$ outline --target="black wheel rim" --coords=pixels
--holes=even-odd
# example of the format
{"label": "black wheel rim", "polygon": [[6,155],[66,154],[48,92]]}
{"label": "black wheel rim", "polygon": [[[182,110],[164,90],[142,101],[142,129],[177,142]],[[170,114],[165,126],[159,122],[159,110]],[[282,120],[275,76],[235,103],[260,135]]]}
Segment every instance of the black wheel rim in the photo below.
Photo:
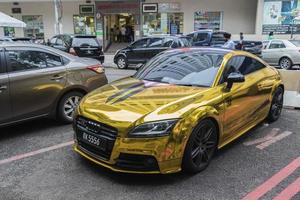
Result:
{"label": "black wheel rim", "polygon": [[279,90],[275,95],[273,101],[272,106],[271,110],[272,109],[273,116],[274,118],[278,118],[280,115],[282,111],[283,103],[283,94],[281,90]]}
{"label": "black wheel rim", "polygon": [[216,148],[217,142],[217,137],[216,130],[214,126],[214,125],[208,123],[199,127],[198,131],[194,138],[193,145],[191,153],[191,157],[193,162],[197,167],[201,168],[206,167],[209,163],[214,152]]}

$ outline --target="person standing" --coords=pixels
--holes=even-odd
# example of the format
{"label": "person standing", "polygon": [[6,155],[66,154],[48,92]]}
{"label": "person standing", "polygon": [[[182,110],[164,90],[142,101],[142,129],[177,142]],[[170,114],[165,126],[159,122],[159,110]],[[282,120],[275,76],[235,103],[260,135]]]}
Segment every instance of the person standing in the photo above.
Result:
{"label": "person standing", "polygon": [[126,29],[124,25],[121,27],[122,43],[123,42],[127,41],[126,40]]}
{"label": "person standing", "polygon": [[272,32],[270,32],[268,36],[268,40],[273,40],[274,38],[274,33]]}
{"label": "person standing", "polygon": [[231,40],[231,34],[229,33],[224,33],[224,37],[226,42],[225,43],[222,47],[227,49],[231,49],[234,50],[235,49],[235,45],[234,41]]}
{"label": "person standing", "polygon": [[236,49],[241,50],[243,50],[244,38],[243,34],[244,33],[240,32],[240,39],[236,48]]}

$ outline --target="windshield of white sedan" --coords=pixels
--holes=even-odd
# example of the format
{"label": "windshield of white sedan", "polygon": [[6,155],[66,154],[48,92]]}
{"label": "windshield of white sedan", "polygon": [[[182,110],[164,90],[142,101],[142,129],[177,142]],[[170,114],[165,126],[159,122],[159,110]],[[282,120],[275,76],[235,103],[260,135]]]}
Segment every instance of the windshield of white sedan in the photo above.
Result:
{"label": "windshield of white sedan", "polygon": [[138,79],[171,84],[190,86],[210,87],[213,83],[219,68],[223,60],[224,54],[223,52],[206,52],[193,51],[189,52],[177,52],[173,53],[161,54],[151,60],[140,70],[139,70],[135,76]]}

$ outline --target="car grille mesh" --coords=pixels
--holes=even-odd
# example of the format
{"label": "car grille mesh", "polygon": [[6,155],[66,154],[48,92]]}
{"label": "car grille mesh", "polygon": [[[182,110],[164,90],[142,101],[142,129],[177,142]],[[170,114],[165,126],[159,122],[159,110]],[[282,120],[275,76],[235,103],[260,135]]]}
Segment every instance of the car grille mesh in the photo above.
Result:
{"label": "car grille mesh", "polygon": [[[114,146],[115,141],[117,137],[118,133],[117,129],[115,128],[102,123],[97,122],[83,117],[78,117],[76,120],[76,127],[75,125],[76,132],[76,136],[78,143],[80,149],[98,159],[103,160],[109,160],[111,155],[112,150]],[[82,139],[82,135],[84,132],[88,134],[96,135],[100,138],[106,141],[106,146],[104,149],[98,148],[88,143]]]}

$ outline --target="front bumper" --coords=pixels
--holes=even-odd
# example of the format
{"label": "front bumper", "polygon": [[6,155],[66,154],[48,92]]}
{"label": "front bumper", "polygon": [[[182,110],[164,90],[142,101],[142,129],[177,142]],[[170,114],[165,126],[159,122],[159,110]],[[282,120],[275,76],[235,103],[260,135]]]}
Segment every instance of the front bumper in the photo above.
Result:
{"label": "front bumper", "polygon": [[[116,172],[132,173],[143,174],[157,174],[161,173],[164,174],[175,173],[181,171],[181,158],[176,158],[172,159],[169,155],[172,154],[172,149],[167,147],[169,137],[161,137],[163,138],[147,139],[121,138],[117,138],[115,142],[114,146],[109,159],[102,159],[98,156],[82,147],[78,142],[75,142],[74,149],[75,151],[85,158],[97,164]],[[148,167],[144,168],[140,166],[140,162],[137,162],[138,159],[135,159],[136,162],[132,162],[132,164],[137,166],[125,166],[119,165],[120,158],[125,156],[123,155],[127,155],[135,157],[142,157],[146,159],[152,159],[152,164]]]}

